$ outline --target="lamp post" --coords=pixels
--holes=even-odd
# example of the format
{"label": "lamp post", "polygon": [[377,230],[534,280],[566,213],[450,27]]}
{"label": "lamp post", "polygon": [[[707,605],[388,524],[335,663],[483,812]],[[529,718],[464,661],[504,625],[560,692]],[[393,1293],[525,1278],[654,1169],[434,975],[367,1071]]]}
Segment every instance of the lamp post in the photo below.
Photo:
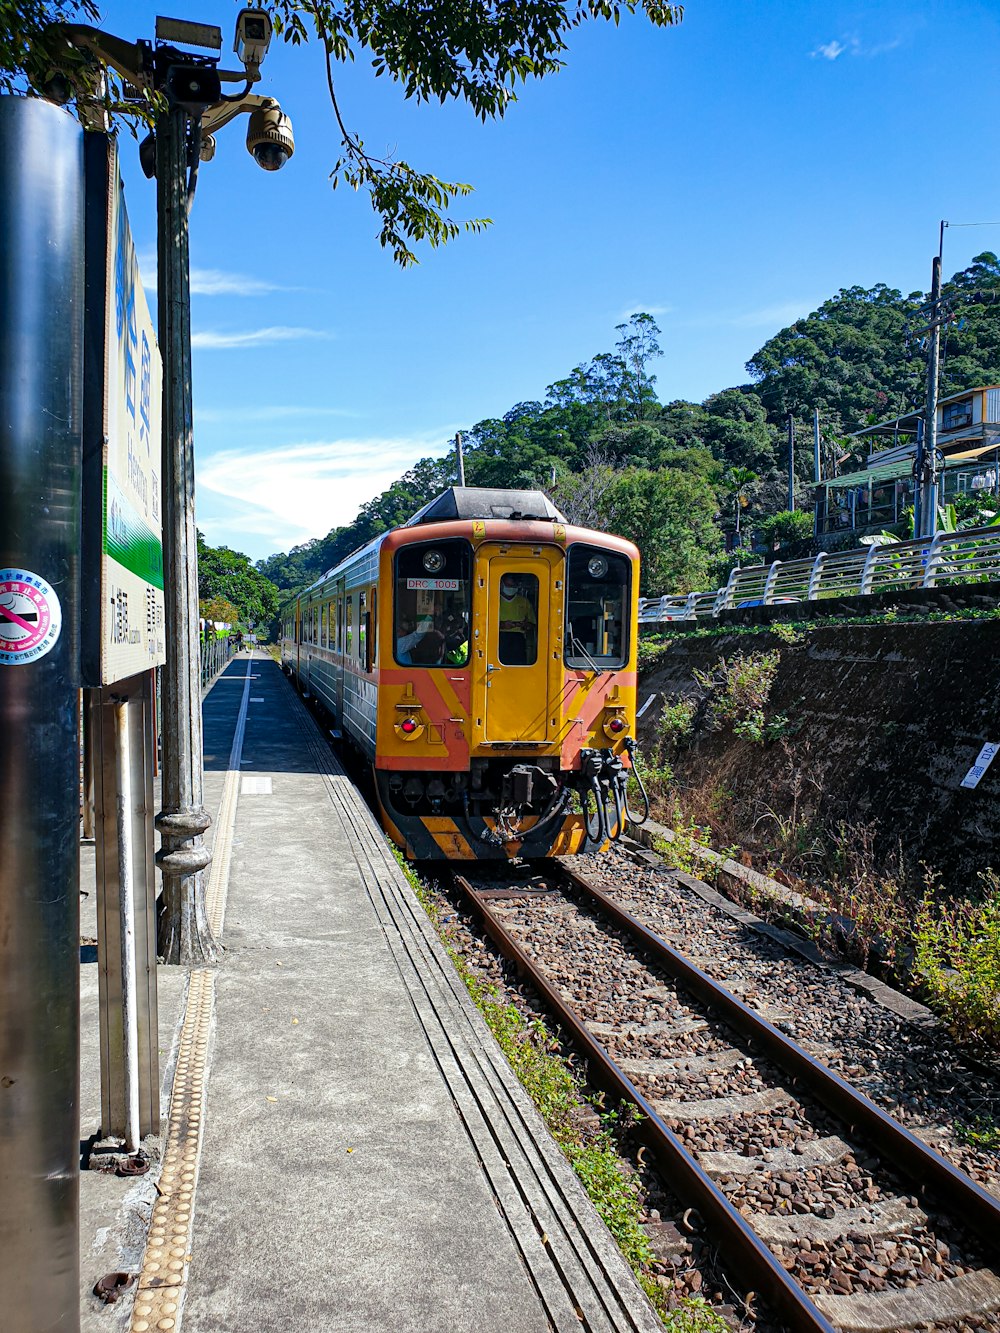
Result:
{"label": "lamp post", "polygon": [[[140,145],[140,163],[157,182],[159,340],[163,362],[162,481],[166,659],[163,675],[163,740],[162,809],[155,821],[162,838],[157,860],[164,877],[157,950],[166,963],[197,965],[214,961],[217,952],[206,913],[203,873],[211,858],[203,837],[212,820],[204,808],[197,555],[195,516],[188,220],[200,162],[211,160],[215,150],[214,132],[242,113],[250,114],[246,148],[264,170],[278,170],[295,152],[291,124],[275,100],[250,93],[272,37],[271,21],[264,10],[244,9],[237,19],[234,49],[244,68],[238,74],[218,69],[222,31],[210,25],[157,17],[156,43],[127,41],[87,25],[65,25],[60,29],[69,43],[116,70],[148,106],[157,97],[161,106],[153,134]],[[108,129],[101,105],[78,99],[81,116],[91,128]],[[242,91],[226,96],[221,89],[224,82],[246,83]],[[208,56],[179,51],[176,42],[217,53]]]}

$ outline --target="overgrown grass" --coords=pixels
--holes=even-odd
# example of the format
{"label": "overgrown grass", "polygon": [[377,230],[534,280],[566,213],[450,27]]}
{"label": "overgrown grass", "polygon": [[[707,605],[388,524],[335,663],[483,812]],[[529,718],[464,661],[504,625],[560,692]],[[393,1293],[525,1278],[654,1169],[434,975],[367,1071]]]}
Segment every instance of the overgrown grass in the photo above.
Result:
{"label": "overgrown grass", "polygon": [[643,1192],[640,1180],[625,1167],[614,1137],[621,1128],[619,1112],[602,1113],[600,1130],[585,1132],[581,1125],[591,1118],[578,1080],[558,1051],[557,1044],[540,1020],[527,1020],[513,1003],[502,1001],[495,987],[475,975],[458,952],[433,897],[396,847],[391,848],[405,875],[438,932],[451,959],[493,1036],[583,1185],[669,1333],[728,1333],[728,1325],[702,1297],[685,1298],[671,1311],[670,1298],[649,1268],[656,1257],[641,1223]]}
{"label": "overgrown grass", "polygon": [[995,1052],[1000,1044],[1000,876],[991,869],[981,876],[985,896],[978,902],[940,901],[929,886],[917,914],[913,931],[914,969],[934,1008],[942,1014],[956,1038]]}

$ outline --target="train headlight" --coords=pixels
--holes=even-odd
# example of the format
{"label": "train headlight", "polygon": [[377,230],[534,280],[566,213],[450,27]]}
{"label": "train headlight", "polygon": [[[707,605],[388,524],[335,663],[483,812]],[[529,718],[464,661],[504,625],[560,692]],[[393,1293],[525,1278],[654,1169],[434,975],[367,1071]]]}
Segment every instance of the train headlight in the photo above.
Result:
{"label": "train headlight", "polygon": [[608,570],[608,560],[603,556],[595,555],[588,560],[587,569],[590,576],[595,579],[599,579],[604,577]]}
{"label": "train headlight", "polygon": [[434,574],[439,572],[444,568],[445,562],[445,556],[440,550],[432,549],[424,553],[422,560],[423,567],[429,573]]}
{"label": "train headlight", "polygon": [[629,724],[626,718],[620,714],[615,713],[604,722],[603,727],[605,734],[609,739],[614,740],[622,738],[627,732],[629,728]]}

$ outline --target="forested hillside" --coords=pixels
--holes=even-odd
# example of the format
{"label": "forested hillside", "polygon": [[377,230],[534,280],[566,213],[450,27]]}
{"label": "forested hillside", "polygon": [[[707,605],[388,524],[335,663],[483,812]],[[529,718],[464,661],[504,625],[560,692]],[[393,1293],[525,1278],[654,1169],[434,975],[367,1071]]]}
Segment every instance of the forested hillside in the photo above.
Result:
{"label": "forested hillside", "polygon": [[[797,489],[811,510],[813,408],[819,408],[826,469],[850,470],[866,451],[846,437],[866,424],[907,411],[923,401],[925,361],[921,337],[923,292],[907,295],[880,284],[870,289],[849,287],[767,341],[746,364],[750,382],[713,394],[702,403],[659,400],[656,388],[661,331],[650,314],[637,314],[617,328],[618,342],[546,388],[544,400],[517,403],[502,417],[480,421],[463,432],[467,485],[545,488],[571,520],[618,533],[636,542],[643,553],[643,592],[683,591],[712,585],[727,568],[723,532],[739,524],[746,533],[787,506],[787,416],[792,413],[800,445],[795,464]],[[257,564],[260,571],[284,591],[300,589],[361,544],[403,520],[457,478],[452,453],[422,460],[389,488],[363,506],[354,522]],[[986,252],[945,284],[957,317],[942,337],[941,395],[1000,379],[1000,260]]]}

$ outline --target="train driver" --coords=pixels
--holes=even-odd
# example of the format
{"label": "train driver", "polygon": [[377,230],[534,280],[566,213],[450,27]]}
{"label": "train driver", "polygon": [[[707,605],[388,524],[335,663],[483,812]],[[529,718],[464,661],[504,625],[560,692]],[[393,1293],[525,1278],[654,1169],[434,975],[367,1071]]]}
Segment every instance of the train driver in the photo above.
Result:
{"label": "train driver", "polygon": [[523,594],[515,575],[505,574],[501,577],[499,609],[499,655],[501,663],[509,665],[525,665],[534,660],[533,643],[537,620],[535,608],[531,600]]}
{"label": "train driver", "polygon": [[444,659],[445,635],[435,625],[433,617],[424,615],[418,622],[415,617],[404,613],[400,615],[399,632],[396,644],[396,660],[402,665],[438,665]]}

